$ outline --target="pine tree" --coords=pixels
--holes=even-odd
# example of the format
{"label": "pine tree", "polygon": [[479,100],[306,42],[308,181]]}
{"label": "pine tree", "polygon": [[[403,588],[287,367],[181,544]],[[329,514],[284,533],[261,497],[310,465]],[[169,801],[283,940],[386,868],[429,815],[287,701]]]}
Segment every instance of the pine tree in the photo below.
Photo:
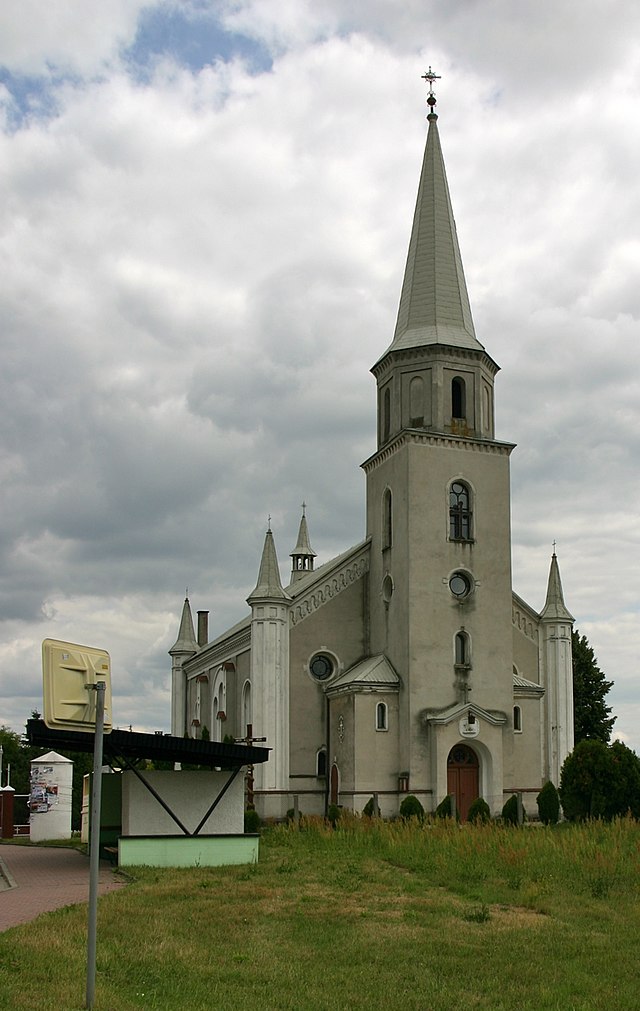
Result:
{"label": "pine tree", "polygon": [[576,744],[585,739],[593,739],[609,743],[615,718],[611,716],[611,707],[606,705],[606,696],[613,685],[613,681],[607,681],[599,667],[594,652],[587,639],[576,630],[572,634],[573,680],[574,702],[574,727]]}

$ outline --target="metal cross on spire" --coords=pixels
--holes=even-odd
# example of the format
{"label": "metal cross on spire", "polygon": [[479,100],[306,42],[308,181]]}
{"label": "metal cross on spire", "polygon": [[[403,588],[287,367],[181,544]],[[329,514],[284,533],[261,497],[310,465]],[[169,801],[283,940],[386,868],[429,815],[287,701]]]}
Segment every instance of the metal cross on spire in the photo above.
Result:
{"label": "metal cross on spire", "polygon": [[430,65],[428,71],[421,78],[429,83],[429,91],[427,100],[427,104],[433,109],[436,104],[436,97],[433,88],[433,84],[435,80],[441,79],[441,75],[438,75],[433,72]]}

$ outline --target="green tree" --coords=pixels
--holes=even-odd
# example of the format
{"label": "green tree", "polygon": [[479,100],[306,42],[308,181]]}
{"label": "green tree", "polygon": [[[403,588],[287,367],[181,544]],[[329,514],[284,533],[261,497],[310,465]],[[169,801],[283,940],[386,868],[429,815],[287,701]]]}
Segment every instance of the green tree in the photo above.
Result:
{"label": "green tree", "polygon": [[574,703],[574,722],[575,744],[587,739],[597,740],[609,743],[615,718],[611,716],[611,707],[606,705],[606,697],[614,682],[607,681],[599,667],[593,650],[586,637],[575,630],[572,635],[573,681]]}
{"label": "green tree", "polygon": [[619,741],[609,746],[598,739],[588,739],[580,742],[566,759],[562,769],[559,793],[565,815],[571,820],[583,820],[590,817],[608,820],[630,813],[636,817],[640,817],[640,760],[634,752]]}

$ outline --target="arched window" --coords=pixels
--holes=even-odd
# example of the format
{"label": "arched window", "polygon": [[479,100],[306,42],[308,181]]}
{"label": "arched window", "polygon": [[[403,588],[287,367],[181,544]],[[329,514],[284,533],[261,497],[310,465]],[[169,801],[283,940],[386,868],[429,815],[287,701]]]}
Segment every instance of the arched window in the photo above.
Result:
{"label": "arched window", "polygon": [[460,630],[455,637],[455,666],[469,666],[470,662],[469,637],[466,632]]}
{"label": "arched window", "polygon": [[472,518],[471,501],[471,494],[467,485],[461,481],[454,481],[451,485],[449,493],[449,537],[453,540],[463,540],[467,541],[472,539],[471,522]]}
{"label": "arched window", "polygon": [[513,707],[513,720],[514,732],[522,733],[522,713],[521,708],[518,704]]}
{"label": "arched window", "polygon": [[383,393],[383,416],[382,437],[382,441],[385,442],[389,439],[391,426],[391,393],[390,388],[388,385]]}
{"label": "arched window", "polygon": [[452,418],[457,419],[464,419],[466,416],[466,388],[464,380],[460,377],[456,377],[452,380],[451,387],[451,410]]}
{"label": "arched window", "polygon": [[382,547],[385,549],[392,547],[393,533],[392,500],[392,494],[390,489],[386,488],[383,495],[382,536]]}
{"label": "arched window", "polygon": [[241,728],[243,733],[247,733],[247,728],[252,725],[252,704],[251,683],[248,679],[243,686],[242,701],[242,715],[243,723]]}
{"label": "arched window", "polygon": [[382,702],[379,702],[376,707],[376,731],[384,731],[388,730],[388,711],[386,703]]}
{"label": "arched window", "polygon": [[323,748],[318,750],[316,757],[316,776],[324,778],[327,774],[327,755],[326,750]]}
{"label": "arched window", "polygon": [[425,410],[424,405],[424,382],[421,376],[414,376],[411,380],[409,387],[409,405],[410,423],[411,427],[423,427]]}

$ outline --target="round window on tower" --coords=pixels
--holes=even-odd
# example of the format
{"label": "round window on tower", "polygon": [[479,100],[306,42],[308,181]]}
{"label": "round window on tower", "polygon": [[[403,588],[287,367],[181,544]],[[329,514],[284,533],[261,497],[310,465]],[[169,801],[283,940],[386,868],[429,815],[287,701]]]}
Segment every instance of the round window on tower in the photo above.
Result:
{"label": "round window on tower", "polygon": [[449,579],[449,587],[452,594],[459,600],[466,598],[471,593],[472,587],[471,579],[466,573],[459,571],[455,571]]}
{"label": "round window on tower", "polygon": [[323,682],[329,679],[335,671],[335,664],[333,658],[326,653],[316,653],[311,658],[309,662],[309,670],[313,678],[318,681]]}

